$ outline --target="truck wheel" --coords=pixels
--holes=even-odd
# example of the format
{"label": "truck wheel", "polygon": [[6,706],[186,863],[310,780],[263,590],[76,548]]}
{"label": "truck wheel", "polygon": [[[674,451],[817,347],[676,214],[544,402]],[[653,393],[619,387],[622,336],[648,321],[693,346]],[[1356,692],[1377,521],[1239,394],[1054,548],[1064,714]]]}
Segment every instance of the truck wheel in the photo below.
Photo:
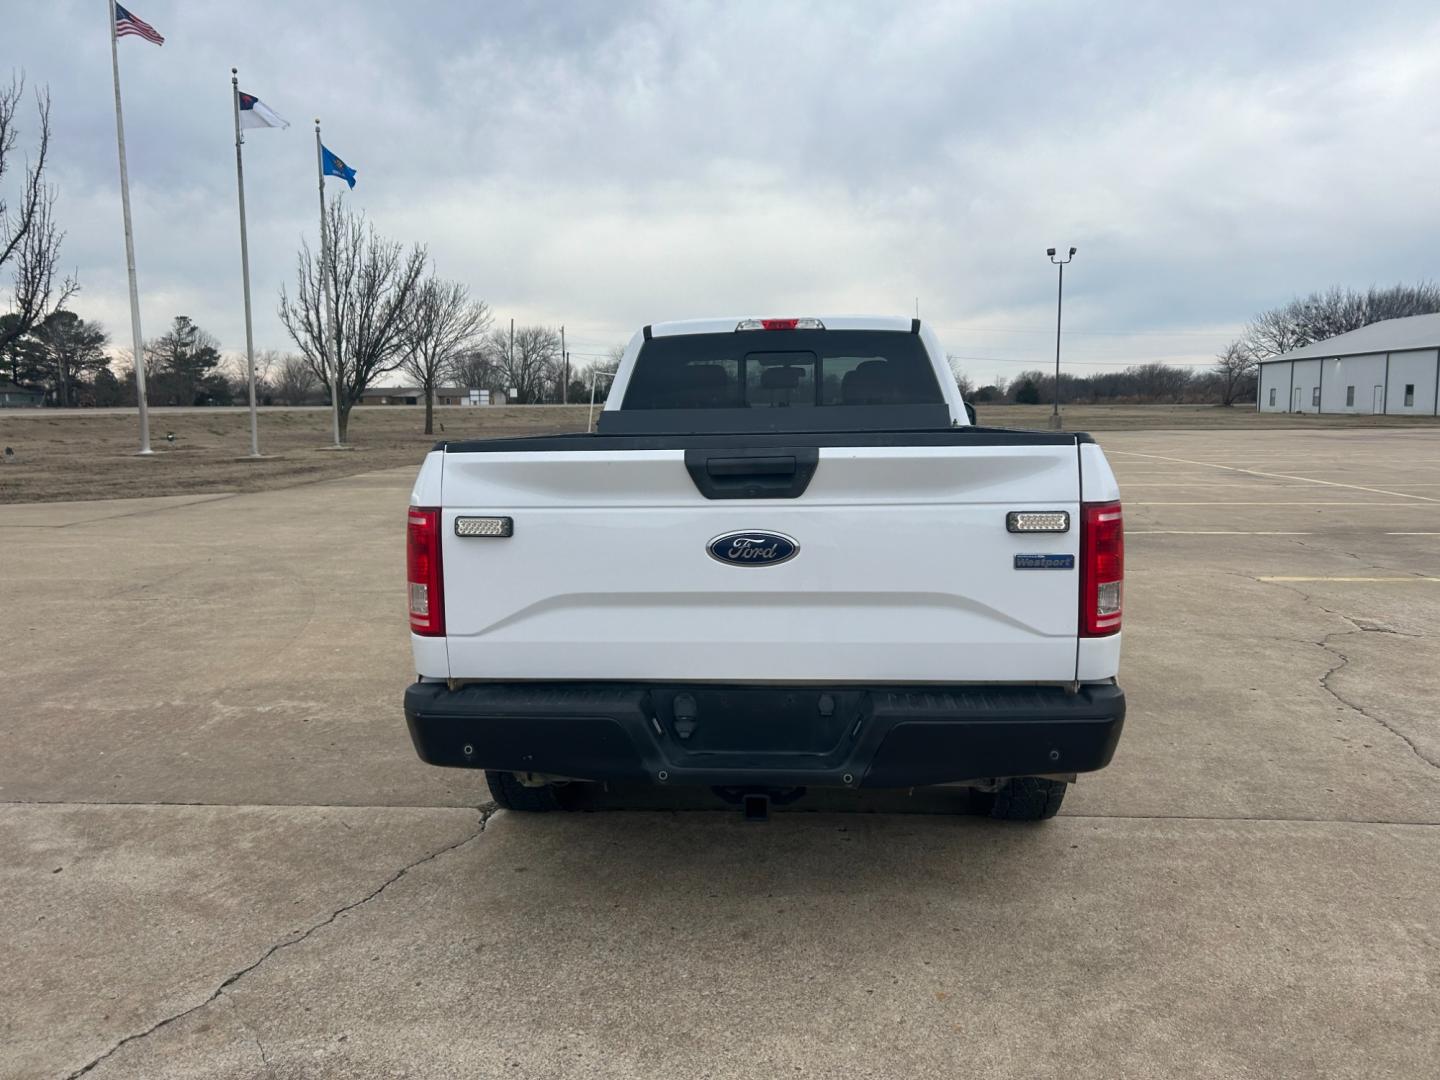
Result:
{"label": "truck wheel", "polygon": [[494,800],[502,809],[523,812],[547,812],[563,809],[555,784],[538,787],[523,785],[513,772],[486,770],[487,783]]}
{"label": "truck wheel", "polygon": [[978,793],[980,806],[984,807],[992,819],[1016,821],[1038,821],[1054,817],[1060,808],[1068,786],[1067,782],[1037,777],[1015,777],[1007,780],[997,791]]}

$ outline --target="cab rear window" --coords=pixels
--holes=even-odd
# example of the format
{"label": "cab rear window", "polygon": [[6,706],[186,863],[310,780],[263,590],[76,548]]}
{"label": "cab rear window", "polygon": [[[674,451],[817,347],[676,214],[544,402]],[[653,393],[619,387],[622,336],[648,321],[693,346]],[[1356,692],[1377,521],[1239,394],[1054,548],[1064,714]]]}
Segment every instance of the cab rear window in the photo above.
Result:
{"label": "cab rear window", "polygon": [[810,408],[843,405],[937,405],[945,401],[919,336],[902,331],[802,330],[798,331],[747,331],[651,338],[638,353],[622,409]]}

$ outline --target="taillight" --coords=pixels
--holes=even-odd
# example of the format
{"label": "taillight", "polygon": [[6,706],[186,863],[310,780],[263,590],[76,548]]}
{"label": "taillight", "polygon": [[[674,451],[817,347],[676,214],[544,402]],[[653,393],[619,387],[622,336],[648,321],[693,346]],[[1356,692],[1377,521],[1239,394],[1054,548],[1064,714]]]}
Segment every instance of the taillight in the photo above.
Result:
{"label": "taillight", "polygon": [[1120,632],[1122,619],[1124,564],[1123,518],[1121,502],[1082,504],[1081,543],[1081,588],[1080,635],[1087,637],[1103,636]]}
{"label": "taillight", "polygon": [[426,636],[444,636],[443,585],[440,542],[440,509],[411,507],[408,512],[407,543],[407,567],[410,627],[413,633]]}

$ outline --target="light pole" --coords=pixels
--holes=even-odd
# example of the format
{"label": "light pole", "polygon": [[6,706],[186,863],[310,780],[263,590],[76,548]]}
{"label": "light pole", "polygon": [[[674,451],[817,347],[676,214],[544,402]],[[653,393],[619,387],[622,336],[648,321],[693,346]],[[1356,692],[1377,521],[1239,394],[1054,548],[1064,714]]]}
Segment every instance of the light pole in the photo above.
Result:
{"label": "light pole", "polygon": [[1054,406],[1050,424],[1051,429],[1059,430],[1062,426],[1059,411],[1060,395],[1060,358],[1061,336],[1061,316],[1063,308],[1063,276],[1064,268],[1073,258],[1077,249],[1073,246],[1068,249],[1068,255],[1063,259],[1057,258],[1057,249],[1053,248],[1046,249],[1052,263],[1058,266],[1056,349],[1054,397]]}

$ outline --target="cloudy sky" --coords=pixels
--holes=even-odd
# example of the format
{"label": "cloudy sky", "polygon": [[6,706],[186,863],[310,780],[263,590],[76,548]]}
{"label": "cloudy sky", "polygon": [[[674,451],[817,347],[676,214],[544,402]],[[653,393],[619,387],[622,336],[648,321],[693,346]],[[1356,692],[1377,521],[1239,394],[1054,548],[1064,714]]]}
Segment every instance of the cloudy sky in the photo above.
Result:
{"label": "cloudy sky", "polygon": [[[1434,278],[1440,223],[1440,9],[1432,3],[973,3],[593,2],[135,0],[130,8],[167,36],[162,49],[132,37],[120,41],[143,322],[153,336],[177,313],[189,314],[235,351],[243,347],[229,71],[294,126],[249,133],[245,155],[257,347],[289,345],[274,310],[301,235],[314,239],[318,214],[312,120],[322,117],[326,143],[360,172],[352,199],[388,237],[427,244],[439,274],[462,280],[502,318],[564,325],[576,360],[600,354],[645,322],[714,314],[919,310],[981,381],[1052,362],[1055,277],[1045,247],[1080,248],[1066,281],[1066,362],[1088,371],[1143,360],[1204,363],[1252,312],[1316,287]],[[102,321],[120,343],[129,337],[105,0],[52,0],[7,11],[4,58],[51,89],[64,256],[85,287],[75,310]]]}

